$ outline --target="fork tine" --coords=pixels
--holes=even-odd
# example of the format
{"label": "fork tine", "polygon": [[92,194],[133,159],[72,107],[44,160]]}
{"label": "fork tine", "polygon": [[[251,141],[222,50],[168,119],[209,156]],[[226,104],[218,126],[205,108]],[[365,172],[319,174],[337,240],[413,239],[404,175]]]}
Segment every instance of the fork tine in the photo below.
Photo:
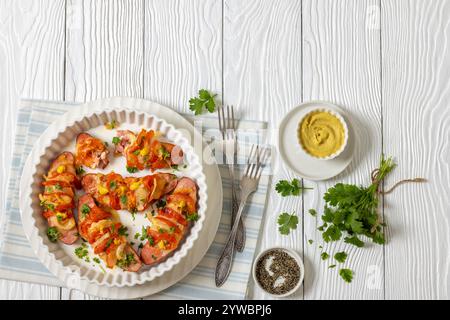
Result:
{"label": "fork tine", "polygon": [[236,130],[236,127],[234,115],[234,108],[232,104],[231,108],[231,112],[232,126],[233,130]]}
{"label": "fork tine", "polygon": [[251,147],[250,152],[247,159],[247,165],[251,164],[250,163],[251,158],[252,159],[253,154],[255,145],[253,144]]}
{"label": "fork tine", "polygon": [[264,148],[264,150],[262,152],[262,160],[258,169],[257,174],[257,178],[259,179],[262,173],[263,169],[263,167],[270,154],[269,150],[268,148]]}

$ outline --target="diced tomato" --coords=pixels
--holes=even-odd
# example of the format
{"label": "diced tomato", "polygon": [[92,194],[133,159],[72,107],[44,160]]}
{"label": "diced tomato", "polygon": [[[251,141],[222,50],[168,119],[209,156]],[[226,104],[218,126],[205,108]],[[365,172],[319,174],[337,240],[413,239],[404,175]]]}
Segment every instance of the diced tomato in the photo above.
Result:
{"label": "diced tomato", "polygon": [[111,213],[105,211],[96,206],[92,207],[89,213],[89,219],[96,222],[101,220],[111,218]]}

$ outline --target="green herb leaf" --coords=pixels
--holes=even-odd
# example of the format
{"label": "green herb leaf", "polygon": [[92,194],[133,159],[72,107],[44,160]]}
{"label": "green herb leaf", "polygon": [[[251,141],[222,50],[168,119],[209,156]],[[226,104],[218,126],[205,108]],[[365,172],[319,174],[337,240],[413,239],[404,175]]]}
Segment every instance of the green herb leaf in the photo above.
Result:
{"label": "green herb leaf", "polygon": [[364,246],[364,242],[359,239],[359,238],[355,235],[351,237],[346,237],[344,238],[344,242],[347,243],[354,245],[358,247],[362,247]]}
{"label": "green herb leaf", "polygon": [[119,137],[113,137],[112,139],[112,143],[115,145],[119,144],[121,140]]}
{"label": "green herb leaf", "polygon": [[316,215],[317,217],[317,211],[315,209],[311,209],[308,211],[310,214],[310,215],[315,217]]}
{"label": "green herb leaf", "polygon": [[321,259],[323,260],[327,260],[329,258],[329,254],[325,252],[322,252],[321,255]]}
{"label": "green herb leaf", "polygon": [[339,262],[342,263],[344,263],[347,257],[347,253],[342,251],[343,252],[339,252],[334,255],[334,259]]}
{"label": "green herb leaf", "polygon": [[325,232],[323,232],[322,236],[325,242],[336,241],[340,239],[342,235],[341,230],[337,227],[334,225],[330,225]]}
{"label": "green herb leaf", "polygon": [[47,230],[47,235],[48,239],[52,242],[56,242],[58,240],[59,234],[59,233],[56,227],[49,227]]}
{"label": "green herb leaf", "polygon": [[118,234],[122,236],[128,236],[128,232],[127,234],[128,229],[127,227],[122,225],[122,226],[119,227]]}
{"label": "green herb leaf", "polygon": [[345,282],[350,283],[352,283],[351,282],[353,278],[353,271],[349,269],[340,269],[339,272],[339,274]]}
{"label": "green herb leaf", "polygon": [[331,269],[336,267],[336,264],[332,264],[334,265],[331,265],[327,268]]}
{"label": "green herb leaf", "polygon": [[191,214],[187,214],[186,218],[188,222],[189,221],[193,221],[194,222],[198,220],[199,218],[199,217],[198,213],[195,212]]}
{"label": "green herb leaf", "polygon": [[129,173],[134,173],[138,171],[139,170],[135,167],[131,167],[127,166],[126,168]]}
{"label": "green herb leaf", "polygon": [[311,239],[309,239],[308,242],[309,244],[313,244],[313,240]]}
{"label": "green herb leaf", "polygon": [[77,175],[81,175],[85,173],[85,171],[82,166],[76,167],[76,173]]}
{"label": "green herb leaf", "polygon": [[283,235],[287,235],[289,234],[291,229],[294,230],[297,228],[298,221],[298,217],[294,214],[290,214],[285,212],[279,215],[277,222],[279,226],[278,231]]}
{"label": "green herb leaf", "polygon": [[275,188],[277,192],[283,196],[283,197],[292,195],[296,196],[300,195],[301,192],[308,189],[313,189],[311,188],[307,188],[303,187],[300,185],[300,181],[298,179],[294,178],[290,183],[288,180],[281,180],[276,184]]}
{"label": "green herb leaf", "polygon": [[194,115],[198,115],[202,113],[204,108],[206,108],[208,112],[212,113],[213,112],[215,111],[216,104],[214,99],[216,96],[215,94],[213,95],[208,91],[204,89],[200,89],[198,93],[198,97],[191,98],[189,101],[189,107],[191,111],[194,111]]}
{"label": "green herb leaf", "polygon": [[86,244],[85,246],[81,246],[75,249],[75,253],[78,258],[82,259],[88,256],[88,251],[86,247]]}

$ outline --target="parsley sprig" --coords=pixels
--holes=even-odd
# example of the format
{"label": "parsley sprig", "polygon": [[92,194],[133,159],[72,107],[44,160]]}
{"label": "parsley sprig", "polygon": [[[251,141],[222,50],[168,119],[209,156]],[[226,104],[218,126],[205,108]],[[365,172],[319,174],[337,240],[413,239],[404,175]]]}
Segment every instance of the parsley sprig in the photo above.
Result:
{"label": "parsley sprig", "polygon": [[287,180],[281,180],[276,184],[275,188],[278,193],[283,197],[290,196],[290,195],[297,196],[301,194],[304,190],[313,189],[311,188],[301,186],[300,181],[296,178],[295,178],[290,182]]}
{"label": "parsley sprig", "polygon": [[287,235],[289,234],[291,230],[295,230],[297,228],[298,220],[298,216],[294,214],[290,214],[285,212],[279,215],[277,222],[279,226],[278,231],[283,235]]}
{"label": "parsley sprig", "polygon": [[216,94],[212,94],[208,91],[204,89],[200,89],[198,93],[198,97],[191,98],[189,101],[189,106],[190,110],[194,111],[194,115],[198,115],[202,113],[204,108],[206,108],[208,112],[213,113],[215,110],[216,104],[214,99],[217,95]]}

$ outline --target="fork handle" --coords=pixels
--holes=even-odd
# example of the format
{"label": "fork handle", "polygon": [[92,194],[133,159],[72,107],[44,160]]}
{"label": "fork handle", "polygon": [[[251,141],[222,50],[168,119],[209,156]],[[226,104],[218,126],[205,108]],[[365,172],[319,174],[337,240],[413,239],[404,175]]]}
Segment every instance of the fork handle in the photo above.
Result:
{"label": "fork handle", "polygon": [[249,194],[242,194],[242,197],[240,203],[232,229],[228,238],[225,246],[219,259],[216,267],[215,276],[215,283],[218,288],[223,285],[227,279],[231,271],[233,260],[237,231],[238,231],[239,222]]}
{"label": "fork handle", "polygon": [[[238,200],[235,186],[234,181],[234,162],[228,165],[231,181],[232,202],[231,209],[232,217],[231,222],[231,226],[233,226],[236,219],[236,215],[238,210]],[[246,238],[244,225],[242,217],[239,220],[238,230],[237,231],[235,243],[236,251],[240,252],[244,251]]]}

